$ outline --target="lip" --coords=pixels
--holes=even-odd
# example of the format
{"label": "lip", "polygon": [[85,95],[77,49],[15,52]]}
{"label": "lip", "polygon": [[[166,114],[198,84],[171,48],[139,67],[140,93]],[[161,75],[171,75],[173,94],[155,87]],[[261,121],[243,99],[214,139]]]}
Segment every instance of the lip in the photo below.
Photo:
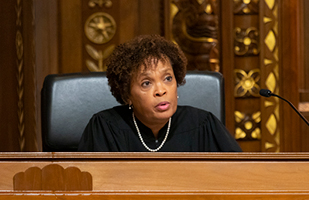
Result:
{"label": "lip", "polygon": [[168,109],[170,107],[170,103],[166,101],[162,102],[160,102],[160,103],[156,105],[156,109],[160,111],[164,111]]}

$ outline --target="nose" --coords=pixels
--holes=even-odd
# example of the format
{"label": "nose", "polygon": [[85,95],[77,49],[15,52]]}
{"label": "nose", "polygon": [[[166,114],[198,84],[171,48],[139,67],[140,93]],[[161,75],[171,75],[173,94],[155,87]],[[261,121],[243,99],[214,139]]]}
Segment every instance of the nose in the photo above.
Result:
{"label": "nose", "polygon": [[159,97],[160,97],[166,94],[167,91],[165,86],[163,85],[165,84],[159,83],[156,84],[156,89],[154,95],[154,96]]}

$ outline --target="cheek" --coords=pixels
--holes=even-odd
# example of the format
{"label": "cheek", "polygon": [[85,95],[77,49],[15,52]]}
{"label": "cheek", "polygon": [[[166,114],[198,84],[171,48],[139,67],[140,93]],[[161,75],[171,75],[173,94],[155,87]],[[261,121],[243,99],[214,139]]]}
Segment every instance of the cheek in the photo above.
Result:
{"label": "cheek", "polygon": [[175,96],[177,100],[177,98],[178,92],[177,87],[175,84],[173,88],[172,91],[173,89],[173,93]]}
{"label": "cheek", "polygon": [[138,91],[140,92],[137,92],[132,95],[135,98],[131,99],[133,100],[133,104],[139,104],[136,106],[142,107],[144,107],[142,106],[150,102],[151,100],[151,94],[148,92]]}

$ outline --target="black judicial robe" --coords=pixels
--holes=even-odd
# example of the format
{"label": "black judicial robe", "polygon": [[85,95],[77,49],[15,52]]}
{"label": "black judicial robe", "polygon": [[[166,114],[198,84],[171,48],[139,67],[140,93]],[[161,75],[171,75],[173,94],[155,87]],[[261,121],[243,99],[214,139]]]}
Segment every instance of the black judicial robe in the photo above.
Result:
{"label": "black judicial robe", "polygon": [[[188,106],[178,106],[176,111],[172,117],[170,131],[167,140],[159,152],[240,152],[241,148],[222,123],[211,113],[203,110]],[[110,109],[105,110],[93,115],[85,129],[79,144],[78,151],[89,152],[144,152],[148,151],[143,145],[140,140],[132,118],[132,110],[128,109],[128,106],[118,106]],[[158,139],[155,138],[151,130],[143,124],[136,118],[136,121],[141,133],[143,139],[149,148],[156,149],[162,142],[167,131],[168,123],[159,131]]]}

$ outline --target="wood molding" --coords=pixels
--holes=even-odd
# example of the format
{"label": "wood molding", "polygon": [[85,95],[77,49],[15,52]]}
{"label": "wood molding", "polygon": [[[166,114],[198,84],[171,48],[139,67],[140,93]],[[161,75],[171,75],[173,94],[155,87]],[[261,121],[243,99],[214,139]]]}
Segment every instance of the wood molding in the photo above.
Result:
{"label": "wood molding", "polygon": [[[141,199],[145,198],[160,199],[202,199],[206,198],[217,199],[248,199],[252,198],[265,199],[282,199],[309,198],[308,172],[309,162],[309,153],[303,153],[152,153],[148,152],[142,153],[111,153],[107,152],[87,153],[54,153],[50,152],[36,153],[11,153],[0,153],[0,199],[50,199],[98,199],[102,198],[115,199]],[[68,190],[59,189],[55,190],[51,189],[45,190],[33,190],[13,191],[13,177],[21,172],[27,171],[29,169],[35,177],[27,176],[30,185],[36,185],[40,179],[40,169],[44,169],[45,178],[51,178],[57,187],[64,184],[57,182],[65,178],[60,174],[70,168],[69,176],[83,172],[92,176],[93,185],[91,191],[77,191],[73,188]],[[55,177],[55,172],[60,175]],[[79,184],[73,183],[74,187]]]}
{"label": "wood molding", "polygon": [[221,0],[220,9],[220,17],[219,21],[220,27],[220,55],[221,71],[224,77],[225,87],[225,101],[226,109],[225,107],[226,113],[226,126],[232,135],[235,130],[235,125],[234,112],[235,108],[234,87],[234,78],[233,74],[234,62],[234,53],[233,30],[233,16],[233,1],[227,0]]}
{"label": "wood molding", "polygon": [[[300,27],[299,19],[300,21],[299,10],[301,7],[300,1],[288,0],[281,0],[279,4],[279,44],[280,48],[279,52],[280,70],[280,95],[289,100],[293,104],[297,106],[299,102],[299,89],[298,76],[300,53]],[[281,141],[281,151],[289,151],[293,152],[302,150],[301,145],[300,118],[290,106],[286,102],[280,101],[280,119]]]}

